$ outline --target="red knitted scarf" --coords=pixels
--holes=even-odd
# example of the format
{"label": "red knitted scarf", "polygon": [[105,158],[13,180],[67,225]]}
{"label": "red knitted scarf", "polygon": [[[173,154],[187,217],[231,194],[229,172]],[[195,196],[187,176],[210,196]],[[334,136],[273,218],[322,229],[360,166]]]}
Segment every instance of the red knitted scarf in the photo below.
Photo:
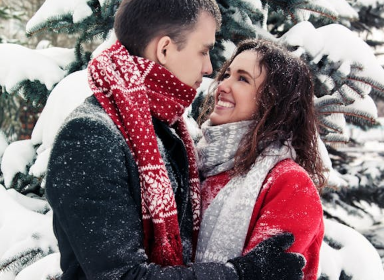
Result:
{"label": "red knitted scarf", "polygon": [[162,158],[160,154],[152,121],[152,116],[164,122],[173,127],[185,145],[189,161],[189,181],[193,212],[193,224],[194,236],[197,236],[200,219],[200,204],[199,181],[193,143],[187,131],[182,115],[186,107],[192,103],[196,93],[194,89],[182,83],[166,69],[152,61],[143,58],[130,55],[124,46],[118,41],[91,61],[88,67],[88,78],[91,89],[102,106],[122,133],[134,156],[139,170],[140,178],[145,249],[150,261],[162,265],[183,265],[182,254],[182,248],[175,199],[169,178]]}

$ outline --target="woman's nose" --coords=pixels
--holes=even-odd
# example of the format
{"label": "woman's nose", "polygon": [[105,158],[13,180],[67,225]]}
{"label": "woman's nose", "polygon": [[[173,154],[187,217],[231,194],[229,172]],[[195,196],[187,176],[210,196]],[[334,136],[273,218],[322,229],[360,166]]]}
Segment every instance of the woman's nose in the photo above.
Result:
{"label": "woman's nose", "polygon": [[230,83],[229,79],[225,79],[221,81],[220,82],[218,87],[218,91],[220,92],[227,93],[230,91]]}

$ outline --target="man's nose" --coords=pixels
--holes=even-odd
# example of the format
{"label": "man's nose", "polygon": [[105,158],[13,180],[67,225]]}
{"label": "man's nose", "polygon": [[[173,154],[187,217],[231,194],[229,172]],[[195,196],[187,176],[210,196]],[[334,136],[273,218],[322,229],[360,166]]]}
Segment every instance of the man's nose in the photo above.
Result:
{"label": "man's nose", "polygon": [[203,73],[203,75],[208,75],[212,74],[213,70],[212,64],[210,58],[210,56],[208,56],[206,60],[204,62],[202,71]]}

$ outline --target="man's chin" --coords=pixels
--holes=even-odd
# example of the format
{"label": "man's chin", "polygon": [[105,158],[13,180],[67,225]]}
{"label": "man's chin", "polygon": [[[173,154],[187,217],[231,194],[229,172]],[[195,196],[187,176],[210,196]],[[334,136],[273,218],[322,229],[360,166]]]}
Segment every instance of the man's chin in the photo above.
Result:
{"label": "man's chin", "polygon": [[196,82],[193,86],[193,88],[197,90],[200,86],[201,86],[202,82]]}

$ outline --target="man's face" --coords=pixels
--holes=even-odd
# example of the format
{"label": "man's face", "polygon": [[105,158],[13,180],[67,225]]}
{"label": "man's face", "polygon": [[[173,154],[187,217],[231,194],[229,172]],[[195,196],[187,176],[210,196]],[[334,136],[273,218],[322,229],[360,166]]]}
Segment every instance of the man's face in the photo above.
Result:
{"label": "man's face", "polygon": [[167,61],[162,65],[166,68],[178,78],[182,82],[196,89],[201,85],[203,75],[208,75],[212,73],[212,66],[209,53],[215,42],[216,22],[212,16],[206,12],[202,12],[199,17],[194,30],[187,34],[186,41],[183,49],[179,50],[174,42],[167,51]]}

